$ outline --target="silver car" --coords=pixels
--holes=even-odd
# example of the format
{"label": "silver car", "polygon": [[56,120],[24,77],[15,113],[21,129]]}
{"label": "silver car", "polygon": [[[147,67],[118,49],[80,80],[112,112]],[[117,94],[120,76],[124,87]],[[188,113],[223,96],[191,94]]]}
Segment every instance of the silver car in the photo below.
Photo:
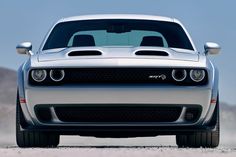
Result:
{"label": "silver car", "polygon": [[46,36],[37,52],[32,52],[32,46],[30,42],[25,42],[18,45],[16,50],[20,54],[27,54],[29,57],[18,70],[18,91],[16,109],[16,139],[19,147],[56,147],[59,143],[60,135],[74,135],[104,137],[128,137],[170,135],[176,135],[176,142],[179,147],[217,147],[219,143],[219,107],[218,84],[218,71],[207,55],[219,54],[220,46],[215,43],[209,42],[204,45],[205,52],[198,52],[185,28],[177,19],[165,17],[142,15],[90,15],[65,18],[60,20],[54,25]]}

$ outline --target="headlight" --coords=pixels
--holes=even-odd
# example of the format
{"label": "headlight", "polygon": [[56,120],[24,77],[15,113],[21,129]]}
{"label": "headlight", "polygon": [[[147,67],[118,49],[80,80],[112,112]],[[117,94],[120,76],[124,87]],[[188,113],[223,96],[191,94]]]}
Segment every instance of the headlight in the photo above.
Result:
{"label": "headlight", "polygon": [[190,77],[193,81],[198,82],[202,81],[205,77],[205,71],[203,70],[191,70],[190,73]]}
{"label": "headlight", "polygon": [[34,81],[39,82],[40,82],[44,81],[47,75],[47,74],[46,70],[32,70],[31,72],[31,76]]}
{"label": "headlight", "polygon": [[179,82],[185,80],[186,76],[187,78],[187,74],[186,70],[182,69],[175,69],[173,70],[172,71],[172,76],[175,81]]}
{"label": "headlight", "polygon": [[62,80],[63,80],[63,79],[65,75],[65,74],[64,70],[50,70],[50,77],[53,81],[58,82]]}

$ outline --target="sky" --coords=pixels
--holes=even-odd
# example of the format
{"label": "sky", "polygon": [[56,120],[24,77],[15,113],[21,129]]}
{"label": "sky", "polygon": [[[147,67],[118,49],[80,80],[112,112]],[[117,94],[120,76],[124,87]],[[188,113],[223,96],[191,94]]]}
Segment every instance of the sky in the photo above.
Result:
{"label": "sky", "polygon": [[174,17],[180,20],[188,30],[197,48],[201,52],[203,52],[204,42],[211,41],[218,43],[222,48],[221,54],[216,56],[210,56],[211,59],[218,68],[220,72],[220,99],[225,102],[236,105],[236,54],[235,50],[236,42],[236,1],[234,0],[221,1],[211,0],[138,0],[66,0],[42,0],[38,1],[26,0],[1,0],[0,7],[0,66],[16,70],[27,58],[27,56],[21,56],[16,54],[15,48],[17,44],[27,40],[33,43],[33,52],[37,51],[44,37],[52,25],[58,20],[64,17],[74,16],[78,15],[95,14],[120,13],[144,14],[165,16]]}

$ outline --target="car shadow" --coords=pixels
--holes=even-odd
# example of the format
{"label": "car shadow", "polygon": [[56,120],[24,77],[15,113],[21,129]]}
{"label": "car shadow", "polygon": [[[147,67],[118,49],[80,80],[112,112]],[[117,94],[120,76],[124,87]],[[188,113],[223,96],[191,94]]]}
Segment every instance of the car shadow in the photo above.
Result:
{"label": "car shadow", "polygon": [[59,148],[112,148],[110,149],[117,148],[139,148],[137,149],[142,148],[179,148],[176,146],[115,146],[103,145],[99,146],[101,145],[97,146],[59,146]]}
{"label": "car shadow", "polygon": [[[90,146],[82,145],[75,146],[77,145],[69,146],[71,145],[66,146],[68,145],[65,146],[61,145],[63,146],[54,147],[56,148],[50,147],[48,147],[53,149],[68,148],[97,148],[101,149],[99,148],[104,149],[102,148],[109,149],[125,148],[132,149],[139,149],[154,148],[179,148],[176,146],[161,146],[163,145],[159,146],[122,146],[118,145],[120,146],[116,145],[118,146],[114,145],[116,146],[112,145],[114,146],[104,145],[97,145],[99,146],[94,145]],[[4,146],[6,147],[2,147],[5,148],[12,149],[19,148],[21,147],[15,146]]]}

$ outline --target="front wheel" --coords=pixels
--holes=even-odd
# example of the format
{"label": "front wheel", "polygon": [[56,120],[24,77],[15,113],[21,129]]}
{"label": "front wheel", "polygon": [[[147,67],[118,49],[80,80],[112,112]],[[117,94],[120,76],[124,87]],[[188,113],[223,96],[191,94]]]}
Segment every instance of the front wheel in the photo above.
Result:
{"label": "front wheel", "polygon": [[218,146],[219,145],[220,137],[220,131],[219,114],[219,100],[217,100],[216,107],[213,117],[213,119],[216,118],[216,129],[212,131],[197,131],[191,134],[187,135],[176,135],[176,142],[178,146],[179,147],[186,148],[184,147],[200,148],[198,147],[210,148],[214,148]]}
{"label": "front wheel", "polygon": [[21,147],[57,147],[59,143],[60,137],[60,135],[51,133],[34,131],[24,131],[20,130],[20,124],[23,119],[23,115],[24,116],[21,109],[19,101],[19,97],[17,94],[16,112],[16,141],[18,146]]}

